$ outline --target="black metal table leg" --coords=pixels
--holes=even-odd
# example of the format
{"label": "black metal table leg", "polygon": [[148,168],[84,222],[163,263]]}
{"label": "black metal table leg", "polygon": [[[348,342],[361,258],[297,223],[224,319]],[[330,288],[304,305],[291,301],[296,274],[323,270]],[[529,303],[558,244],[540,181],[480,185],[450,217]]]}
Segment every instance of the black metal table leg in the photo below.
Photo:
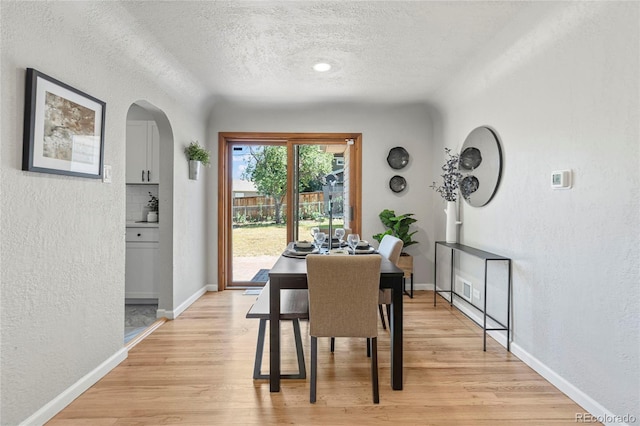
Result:
{"label": "black metal table leg", "polygon": [[391,358],[391,370],[392,390],[402,390],[403,386],[403,309],[402,277],[399,276],[393,280],[397,280],[397,285],[394,285],[392,291],[392,301],[391,310],[392,314],[390,323],[391,341],[392,345]]}
{"label": "black metal table leg", "polygon": [[280,303],[280,279],[271,278],[269,299],[270,305],[270,319],[269,323],[270,333],[270,388],[271,392],[280,392]]}

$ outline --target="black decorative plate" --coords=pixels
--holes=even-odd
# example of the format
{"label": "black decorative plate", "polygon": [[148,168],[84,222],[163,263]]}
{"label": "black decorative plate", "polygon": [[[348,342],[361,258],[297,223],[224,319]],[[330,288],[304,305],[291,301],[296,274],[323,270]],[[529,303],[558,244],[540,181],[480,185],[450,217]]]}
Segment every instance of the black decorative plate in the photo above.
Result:
{"label": "black decorative plate", "polygon": [[404,148],[400,147],[393,147],[389,152],[387,159],[388,164],[394,169],[401,169],[405,167],[408,163],[409,159],[409,154]]}
{"label": "black decorative plate", "polygon": [[459,161],[460,168],[467,171],[472,171],[480,166],[482,162],[482,156],[480,150],[474,147],[468,147],[460,154]]}
{"label": "black decorative plate", "polygon": [[396,175],[391,178],[389,182],[389,186],[392,191],[396,193],[402,192],[406,187],[406,181],[402,176]]}

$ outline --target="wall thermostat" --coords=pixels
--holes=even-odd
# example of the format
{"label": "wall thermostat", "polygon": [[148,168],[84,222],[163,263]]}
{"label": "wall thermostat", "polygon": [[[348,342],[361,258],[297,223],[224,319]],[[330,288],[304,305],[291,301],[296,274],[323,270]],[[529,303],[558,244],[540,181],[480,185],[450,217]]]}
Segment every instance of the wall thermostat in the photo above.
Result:
{"label": "wall thermostat", "polygon": [[551,177],[551,187],[554,189],[567,189],[571,188],[572,184],[572,175],[571,170],[562,170],[560,171],[556,171],[552,172]]}

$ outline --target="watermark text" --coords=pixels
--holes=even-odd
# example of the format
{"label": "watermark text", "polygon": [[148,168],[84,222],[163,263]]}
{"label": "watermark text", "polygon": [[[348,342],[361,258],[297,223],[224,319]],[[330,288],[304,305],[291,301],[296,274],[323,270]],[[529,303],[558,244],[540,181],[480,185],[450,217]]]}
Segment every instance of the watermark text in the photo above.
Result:
{"label": "watermark text", "polygon": [[584,413],[575,413],[575,421],[578,423],[597,423],[610,424],[621,423],[629,424],[636,423],[637,419],[635,416],[629,414],[621,415],[594,415],[586,412]]}

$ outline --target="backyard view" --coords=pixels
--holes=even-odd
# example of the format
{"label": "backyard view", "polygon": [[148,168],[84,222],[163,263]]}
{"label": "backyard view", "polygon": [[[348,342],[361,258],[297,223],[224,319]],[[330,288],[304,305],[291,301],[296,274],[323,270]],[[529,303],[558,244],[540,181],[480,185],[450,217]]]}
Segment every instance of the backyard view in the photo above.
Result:
{"label": "backyard view", "polygon": [[[343,214],[342,163],[331,153],[324,152],[320,145],[301,145],[298,151],[299,159],[297,203],[298,207],[297,220],[290,224],[287,215],[286,148],[282,146],[234,146],[233,155],[232,262],[234,282],[265,282],[268,278],[266,274],[287,246],[287,225],[294,225],[300,239],[312,240],[311,227],[329,227],[329,194],[333,200],[333,227],[344,227]],[[332,173],[336,180],[329,185],[325,177]]]}
{"label": "backyard view", "polygon": [[[286,223],[277,224],[268,221],[256,223],[238,223],[234,222],[232,234],[233,242],[233,269],[235,281],[250,281],[255,278],[259,283],[264,276],[264,270],[268,270],[282,253],[287,244],[286,237]],[[299,239],[312,240],[311,233],[311,227],[328,227],[329,223],[328,218],[324,217],[315,220],[299,220]],[[342,218],[336,218],[333,222],[334,228],[343,227],[344,223]],[[256,277],[262,269],[263,275]]]}
{"label": "backyard view", "polygon": [[[267,223],[263,224],[247,224],[234,226],[233,232],[234,240],[234,255],[241,257],[274,256],[277,258],[284,250],[284,245],[274,244],[286,236],[286,224],[276,225],[272,223]],[[301,232],[300,239],[312,240],[311,233],[311,227],[328,227],[328,219],[321,222],[313,221],[302,221],[300,225]],[[343,226],[342,219],[333,221],[334,228]]]}

